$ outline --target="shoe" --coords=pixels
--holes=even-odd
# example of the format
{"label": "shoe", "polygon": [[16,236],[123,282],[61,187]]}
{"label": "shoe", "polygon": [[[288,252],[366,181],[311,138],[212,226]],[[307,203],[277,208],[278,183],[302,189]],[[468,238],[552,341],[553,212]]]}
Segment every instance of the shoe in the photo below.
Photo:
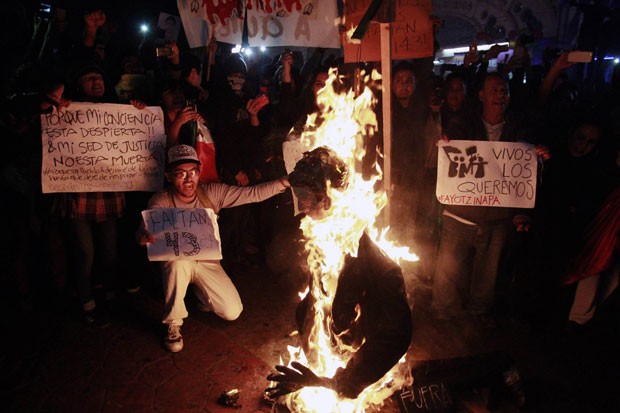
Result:
{"label": "shoe", "polygon": [[518,408],[524,408],[526,400],[522,382],[520,374],[515,365],[511,367],[511,368],[503,373],[504,382],[513,398],[515,403]]}
{"label": "shoe", "polygon": [[173,353],[180,352],[183,348],[183,339],[181,333],[181,325],[171,324],[168,327],[167,334],[164,340],[164,344],[167,350]]}
{"label": "shoe", "polygon": [[89,325],[93,327],[100,328],[104,328],[110,326],[110,321],[108,316],[105,311],[96,306],[93,310],[85,311],[83,313],[83,317],[85,322]]}

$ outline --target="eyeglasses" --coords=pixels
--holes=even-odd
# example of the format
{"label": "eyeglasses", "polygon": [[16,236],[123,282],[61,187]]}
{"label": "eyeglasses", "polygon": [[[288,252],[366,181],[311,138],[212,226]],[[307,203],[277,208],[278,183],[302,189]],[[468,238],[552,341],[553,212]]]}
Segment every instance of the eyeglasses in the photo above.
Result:
{"label": "eyeglasses", "polygon": [[178,170],[173,172],[173,175],[176,180],[184,180],[188,177],[193,178],[199,175],[200,171],[199,168],[194,168],[190,170]]}

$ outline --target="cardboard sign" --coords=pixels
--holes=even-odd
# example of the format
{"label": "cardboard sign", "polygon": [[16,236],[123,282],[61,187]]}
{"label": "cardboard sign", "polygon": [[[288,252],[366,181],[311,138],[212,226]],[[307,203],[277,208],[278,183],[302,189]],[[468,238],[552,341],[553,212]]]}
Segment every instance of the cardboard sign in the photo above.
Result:
{"label": "cardboard sign", "polygon": [[451,205],[533,208],[535,203],[537,168],[537,155],[533,145],[524,143],[479,141],[452,141],[439,143],[436,197],[440,203]]}
{"label": "cardboard sign", "polygon": [[162,107],[150,107],[140,110],[130,105],[85,103],[74,102],[68,107],[52,113],[41,115],[42,139],[42,193],[66,192],[159,191],[163,188],[165,157],[165,134]]}
{"label": "cardboard sign", "polygon": [[146,229],[155,237],[155,242],[147,244],[148,257],[150,261],[167,261],[184,259],[195,260],[218,260],[222,259],[220,238],[216,215],[212,209],[200,208],[193,209],[185,208],[157,208],[143,211],[141,212]]}
{"label": "cardboard sign", "polygon": [[[433,55],[434,44],[432,23],[429,16],[432,9],[431,0],[396,0],[396,21],[391,23],[392,33],[392,59],[397,60],[428,57]],[[360,44],[355,44],[348,39],[343,46],[345,62],[376,61],[381,61],[380,38],[380,23],[371,22]],[[345,0],[344,7],[345,25],[348,37],[352,35],[354,30],[359,24],[372,0]]]}
{"label": "cardboard sign", "polygon": [[177,0],[177,4],[189,45],[193,48],[206,46],[213,35],[218,41],[233,44],[242,44],[242,35],[246,22],[244,17],[247,10],[248,41],[250,46],[292,46],[340,48],[337,23],[337,1],[301,0],[270,0],[264,1],[250,0],[246,2],[231,0],[200,0]]}

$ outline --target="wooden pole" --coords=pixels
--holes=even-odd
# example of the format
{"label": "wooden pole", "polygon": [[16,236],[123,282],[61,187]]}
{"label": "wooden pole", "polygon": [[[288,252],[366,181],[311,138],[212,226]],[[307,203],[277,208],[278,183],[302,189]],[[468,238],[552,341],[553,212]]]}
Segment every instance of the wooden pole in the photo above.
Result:
{"label": "wooden pole", "polygon": [[383,152],[384,156],[383,171],[383,179],[384,185],[388,198],[388,202],[384,210],[385,226],[390,225],[390,208],[392,196],[391,169],[392,118],[391,99],[391,27],[390,23],[380,23],[381,66],[382,80],[382,89],[383,103],[382,107],[383,121]]}

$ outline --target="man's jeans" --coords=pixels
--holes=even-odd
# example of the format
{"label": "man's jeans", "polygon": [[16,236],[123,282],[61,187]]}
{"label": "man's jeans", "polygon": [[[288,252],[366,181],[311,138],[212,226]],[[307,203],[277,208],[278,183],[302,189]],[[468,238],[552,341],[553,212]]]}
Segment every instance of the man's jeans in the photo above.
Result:
{"label": "man's jeans", "polygon": [[501,255],[511,228],[511,222],[502,221],[480,225],[469,225],[446,216],[443,223],[433,288],[433,301],[432,306],[437,318],[457,317],[465,305],[472,315],[487,314],[493,304],[495,284]]}

